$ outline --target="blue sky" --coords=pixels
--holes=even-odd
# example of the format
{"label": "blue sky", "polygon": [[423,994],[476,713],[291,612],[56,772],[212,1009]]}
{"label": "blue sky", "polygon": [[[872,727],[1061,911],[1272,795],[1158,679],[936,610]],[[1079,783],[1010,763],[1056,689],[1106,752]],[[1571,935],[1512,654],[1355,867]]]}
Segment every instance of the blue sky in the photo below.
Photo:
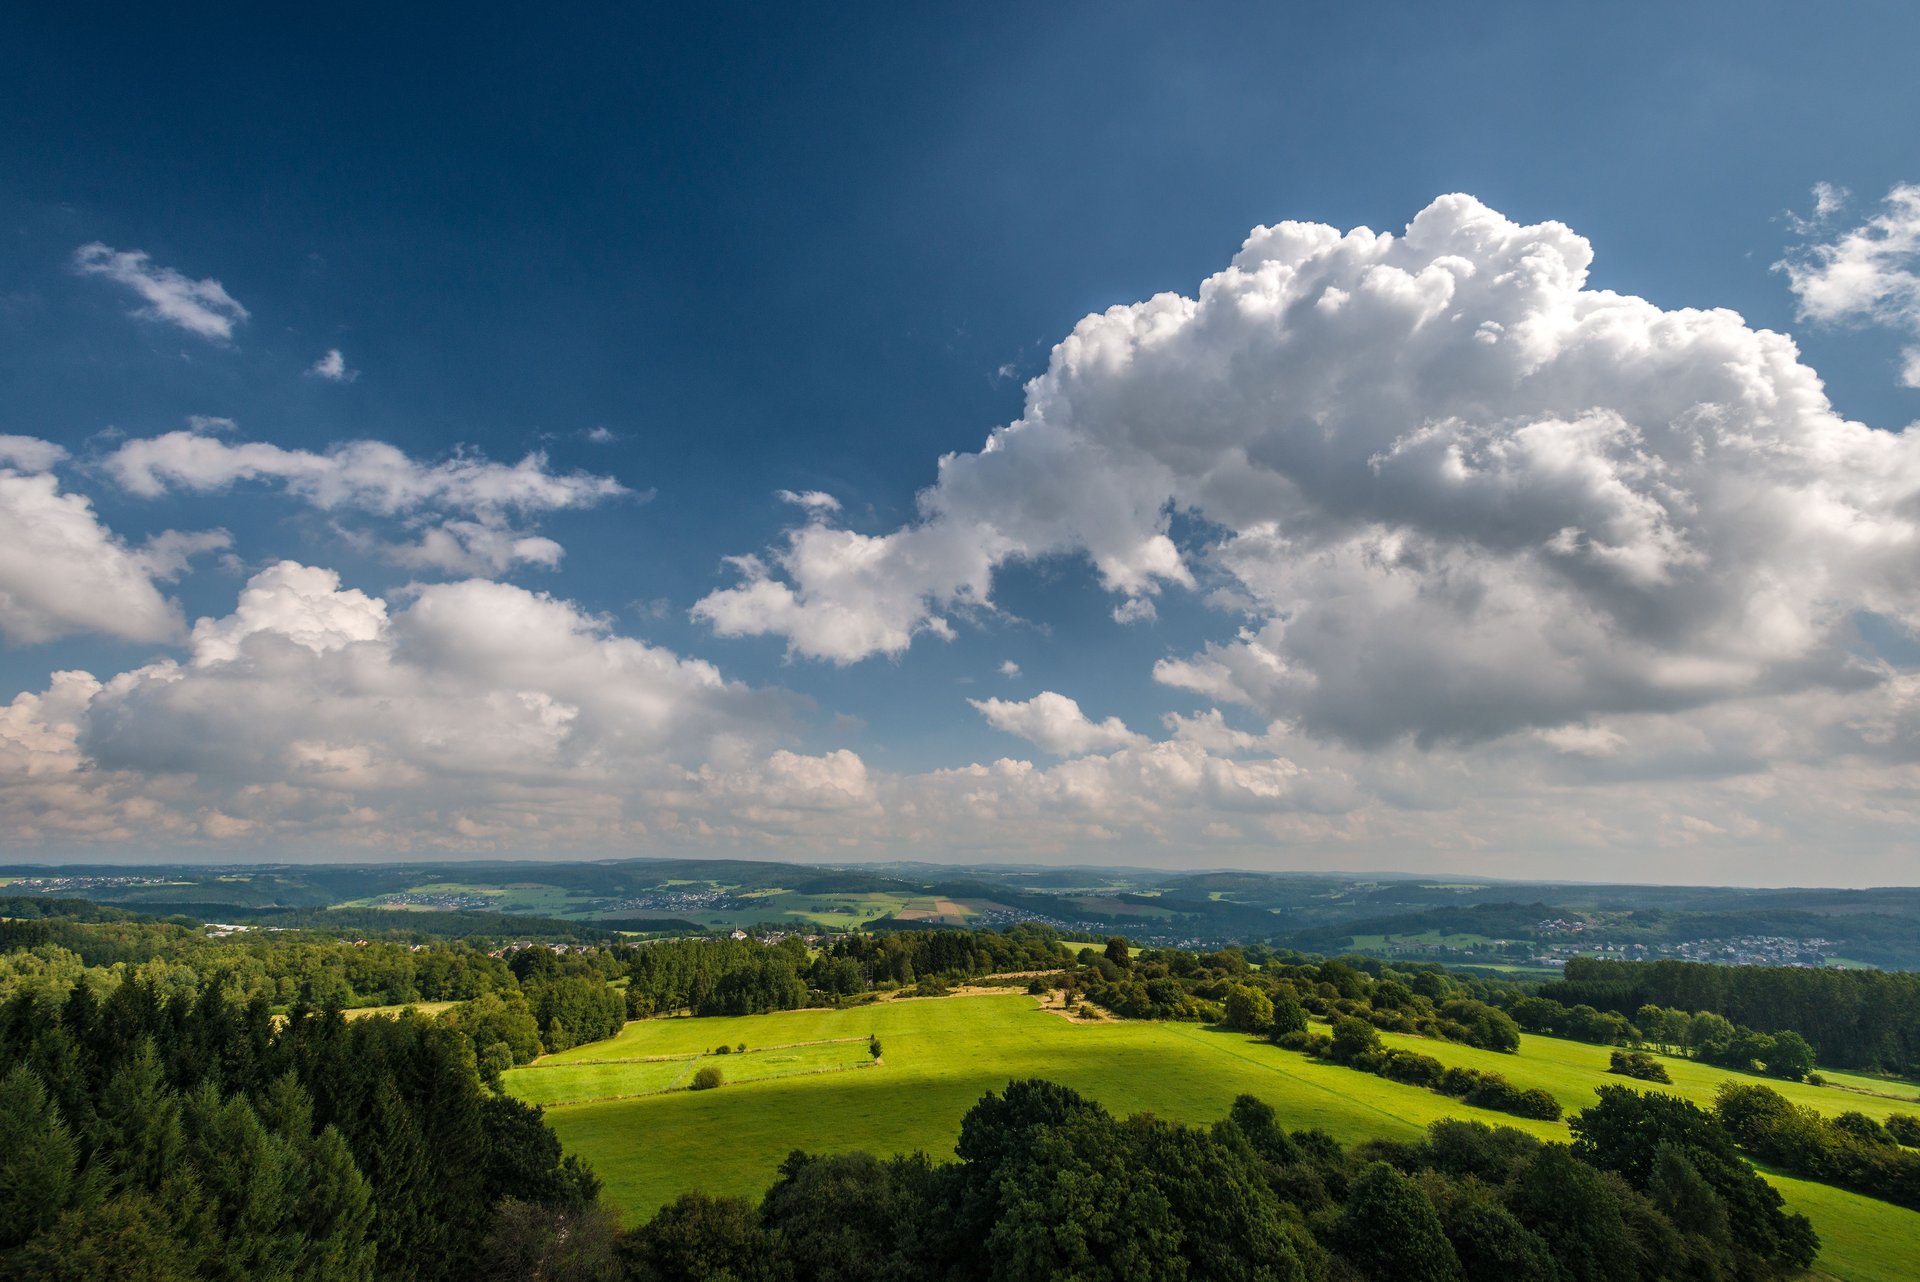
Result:
{"label": "blue sky", "polygon": [[[495,8],[270,14],[234,5],[83,20],[54,5],[0,19],[0,433],[60,446],[63,458],[17,457],[16,524],[43,530],[56,502],[101,578],[19,545],[0,672],[14,705],[0,795],[23,859],[730,852],[834,858],[957,857],[1795,882],[1810,844],[1839,852],[1819,880],[1909,880],[1913,559],[1903,357],[1920,328],[1901,184],[1920,180],[1910,6],[1630,5],[1582,14],[1517,5],[1286,13],[1276,6],[1002,5],[542,13]],[[1286,220],[1395,233],[1453,191],[1499,220],[1512,265],[1551,219],[1592,246],[1582,288],[1644,298],[1650,335],[1682,308],[1731,308],[1742,321],[1699,322],[1658,369],[1621,347],[1560,353],[1560,390],[1467,388],[1409,366],[1404,396],[1368,401],[1410,347],[1376,331],[1294,332],[1354,367],[1310,397],[1280,347],[1207,350],[1046,391],[1066,436],[966,463],[996,427],[1034,418],[1029,388],[1082,318],[1170,292],[1193,299],[1257,227]],[[1501,490],[1511,521],[1472,530],[1433,471],[1399,485],[1378,458],[1416,459],[1438,430]],[[1799,355],[1740,411],[1707,375],[1762,329],[1792,334]],[[1850,532],[1761,553],[1743,523],[1776,502],[1809,519],[1837,502]],[[1412,574],[1422,601],[1459,589],[1427,652],[1381,641],[1409,618],[1381,613]],[[1546,414],[1605,491],[1578,491],[1524,427]],[[1783,429],[1768,406],[1818,374],[1832,406]],[[1709,420],[1743,455],[1687,455],[1660,433]],[[1307,264],[1348,295],[1373,261],[1349,244]],[[1242,415],[1227,453],[1185,472],[1211,415]],[[1313,579],[1306,566],[1379,564],[1387,538],[1403,579]],[[1370,449],[1305,465],[1305,422]],[[947,454],[973,479],[915,508]],[[1255,499],[1228,484],[1234,466],[1287,479]],[[1726,421],[1752,411],[1781,438],[1765,449]],[[1685,575],[1745,600],[1713,614]],[[339,577],[258,580],[284,560]],[[187,301],[159,316],[140,285]]]}

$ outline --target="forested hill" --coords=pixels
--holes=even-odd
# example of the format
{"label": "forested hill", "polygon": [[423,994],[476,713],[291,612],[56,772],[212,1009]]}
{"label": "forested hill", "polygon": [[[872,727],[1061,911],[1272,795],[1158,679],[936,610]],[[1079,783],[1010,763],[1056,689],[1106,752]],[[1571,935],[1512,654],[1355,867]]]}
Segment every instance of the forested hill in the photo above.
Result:
{"label": "forested hill", "polygon": [[1920,973],[1754,966],[1727,967],[1675,961],[1632,962],[1579,958],[1568,962],[1563,980],[1542,986],[1539,995],[1569,1006],[1586,1005],[1632,1018],[1645,1005],[1711,1012],[1748,1027],[1796,1030],[1812,1044],[1822,1065],[1902,1072],[1920,1071]]}

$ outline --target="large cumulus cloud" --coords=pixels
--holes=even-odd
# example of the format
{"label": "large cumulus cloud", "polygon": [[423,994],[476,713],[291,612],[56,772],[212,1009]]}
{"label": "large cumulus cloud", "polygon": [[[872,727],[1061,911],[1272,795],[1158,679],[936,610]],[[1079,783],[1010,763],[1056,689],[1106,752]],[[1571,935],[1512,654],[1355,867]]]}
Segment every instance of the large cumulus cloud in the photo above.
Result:
{"label": "large cumulus cloud", "polygon": [[180,612],[158,585],[180,573],[190,555],[227,546],[224,532],[162,533],[141,546],[131,546],[102,524],[88,498],[65,489],[52,470],[67,458],[63,448],[38,438],[0,435],[0,636],[15,644],[39,643],[78,633],[95,632],[138,643],[175,640],[184,629]]}
{"label": "large cumulus cloud", "polygon": [[533,845],[572,841],[601,849],[647,830],[645,795],[711,763],[759,761],[790,730],[792,697],[729,682],[711,665],[626,637],[566,601],[483,579],[430,585],[398,604],[343,586],[334,572],[289,561],[269,566],[250,579],[231,614],[195,623],[184,660],[163,660],[100,680],[85,672],[58,673],[47,692],[20,694],[0,720],[4,808],[40,836],[126,830],[126,806],[167,813],[179,836],[277,836],[300,844],[353,842],[353,829],[402,846],[517,832]]}
{"label": "large cumulus cloud", "polygon": [[[1399,236],[1291,222],[1256,229],[1232,262],[1189,297],[1167,294],[1084,318],[1028,388],[1022,417],[993,433],[980,453],[946,456],[913,524],[876,536],[838,527],[822,512],[696,608],[722,634],[779,633],[797,653],[842,662],[903,649],[955,607],[989,600],[996,566],[1063,553],[1086,555],[1130,618],[1165,589],[1207,583],[1247,617],[1231,637],[1159,665],[1159,679],[1357,745],[1482,739],[1620,713],[1671,711],[1780,691],[1853,688],[1880,678],[1853,658],[1852,618],[1862,611],[1920,624],[1920,441],[1840,418],[1790,340],[1723,310],[1672,310],[1587,285],[1592,247],[1563,224],[1522,225],[1457,194],[1434,201]],[[1208,535],[1176,546],[1174,514],[1190,514]]]}

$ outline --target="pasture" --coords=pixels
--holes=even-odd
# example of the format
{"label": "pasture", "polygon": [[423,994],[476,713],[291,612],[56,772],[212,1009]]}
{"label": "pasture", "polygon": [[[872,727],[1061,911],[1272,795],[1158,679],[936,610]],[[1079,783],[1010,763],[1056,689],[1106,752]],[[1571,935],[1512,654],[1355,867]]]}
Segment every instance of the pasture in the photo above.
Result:
{"label": "pasture", "polygon": [[[547,1118],[568,1149],[588,1160],[606,1183],[606,1198],[632,1223],[685,1189],[758,1197],[789,1150],[950,1153],[963,1115],[985,1091],[1022,1077],[1053,1078],[1097,1099],[1117,1115],[1146,1111],[1177,1122],[1206,1123],[1223,1116],[1235,1095],[1248,1092],[1273,1104],[1289,1127],[1321,1127],[1348,1144],[1373,1136],[1412,1138],[1441,1116],[1468,1116],[1553,1139],[1567,1139],[1565,1124],[1516,1119],[1277,1048],[1245,1035],[1189,1024],[1110,1021],[1083,1023],[1043,1010],[1024,994],[887,1001],[838,1011],[808,1010],[739,1018],[659,1019],[632,1023],[615,1039],[582,1046],[505,1074],[509,1091],[532,1101],[572,1099],[549,1107]],[[1824,1242],[1819,1268],[1845,1282],[1902,1282],[1920,1274],[1920,1214],[1821,1185],[1775,1177],[1791,1206],[1811,1216]],[[1626,1081],[1606,1073],[1608,1048],[1529,1035],[1517,1057],[1391,1034],[1448,1064],[1498,1070],[1519,1086],[1548,1089],[1570,1113],[1591,1102],[1596,1085]],[[883,1041],[883,1062],[843,1072],[764,1062],[765,1076],[745,1076],[756,1047],[797,1051],[804,1042],[840,1046],[864,1059],[870,1033]],[[1920,1111],[1903,1101],[1836,1089],[1781,1083],[1783,1094],[1831,1113]],[[1706,1104],[1728,1072],[1669,1058],[1674,1091]],[[704,1093],[668,1088],[697,1061],[721,1065],[729,1084]],[[749,1054],[700,1059],[722,1042],[748,1044]]]}

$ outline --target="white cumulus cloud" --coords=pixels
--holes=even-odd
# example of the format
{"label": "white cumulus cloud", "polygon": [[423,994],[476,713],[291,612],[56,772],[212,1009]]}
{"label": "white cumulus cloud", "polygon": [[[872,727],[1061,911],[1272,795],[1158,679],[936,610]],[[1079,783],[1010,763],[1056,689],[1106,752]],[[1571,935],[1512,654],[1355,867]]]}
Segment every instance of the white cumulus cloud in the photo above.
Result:
{"label": "white cumulus cloud", "polygon": [[1047,690],[1026,701],[1011,701],[995,698],[968,701],[993,727],[1028,740],[1049,753],[1060,756],[1078,756],[1091,752],[1125,747],[1145,742],[1143,737],[1130,731],[1119,718],[1110,716],[1097,724],[1087,717],[1074,699]]}
{"label": "white cumulus cloud", "polygon": [[182,533],[167,530],[140,547],[131,547],[102,524],[87,497],[64,490],[49,468],[65,456],[59,447],[30,437],[0,437],[0,458],[20,466],[0,468],[0,634],[12,643],[37,643],[88,631],[141,643],[174,639],[183,631],[180,613],[154,582],[176,577],[193,554],[228,546],[224,532]]}
{"label": "white cumulus cloud", "polygon": [[[1028,387],[1022,417],[992,434],[980,452],[945,457],[911,524],[873,536],[810,520],[767,555],[736,559],[743,578],[695,607],[722,634],[783,634],[794,652],[841,662],[902,650],[951,608],[989,605],[996,566],[1061,553],[1086,555],[1129,619],[1202,571],[1250,616],[1235,635],[1159,665],[1159,679],[1349,743],[1467,741],[1586,721],[1611,712],[1671,711],[1773,691],[1871,684],[1879,678],[1853,657],[1852,617],[1865,611],[1920,626],[1920,441],[1841,418],[1791,342],[1723,310],[1671,310],[1587,285],[1590,245],[1561,223],[1517,224],[1469,196],[1438,198],[1399,235],[1294,222],[1255,229],[1233,261],[1189,296],[1166,294],[1084,318]],[[1171,537],[1176,512],[1207,533],[1178,548]]]}
{"label": "white cumulus cloud", "polygon": [[171,324],[208,340],[225,341],[231,339],[235,325],[250,318],[247,309],[229,294],[215,278],[194,280],[172,268],[155,265],[144,251],[118,251],[96,241],[79,247],[73,255],[74,269],[85,275],[99,276],[130,289],[146,303],[134,315]]}
{"label": "white cumulus cloud", "polygon": [[426,586],[400,607],[343,585],[331,570],[282,561],[253,576],[230,614],[195,623],[184,660],[164,660],[101,680],[85,673],[58,673],[47,692],[20,694],[0,716],[0,806],[15,840],[117,840],[143,824],[150,840],[282,839],[297,844],[483,847],[498,843],[601,848],[648,832],[657,803],[711,772],[761,780],[762,804],[823,806],[861,791],[858,758],[806,758],[774,747],[787,724],[791,698],[726,681],[712,666],[624,636],[566,601],[479,579]]}

